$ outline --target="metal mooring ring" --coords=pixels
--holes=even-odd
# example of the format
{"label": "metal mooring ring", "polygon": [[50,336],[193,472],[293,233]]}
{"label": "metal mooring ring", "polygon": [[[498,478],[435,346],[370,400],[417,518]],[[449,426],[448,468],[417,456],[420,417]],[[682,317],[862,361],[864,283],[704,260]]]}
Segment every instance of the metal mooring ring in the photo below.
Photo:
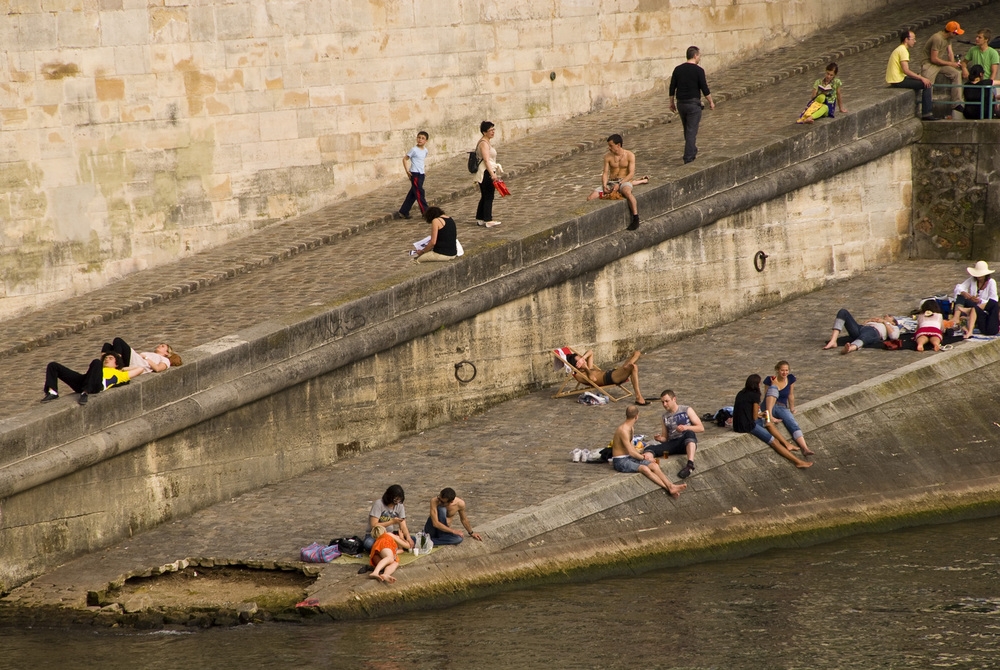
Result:
{"label": "metal mooring ring", "polygon": [[758,251],[754,257],[754,266],[757,272],[762,272],[765,268],[768,255],[762,251]]}
{"label": "metal mooring ring", "polygon": [[[456,364],[454,373],[457,380],[461,383],[469,383],[475,379],[477,372],[476,366],[471,361],[463,360]],[[464,379],[460,376],[459,372],[462,367],[467,365],[472,368],[472,375],[468,379]]]}

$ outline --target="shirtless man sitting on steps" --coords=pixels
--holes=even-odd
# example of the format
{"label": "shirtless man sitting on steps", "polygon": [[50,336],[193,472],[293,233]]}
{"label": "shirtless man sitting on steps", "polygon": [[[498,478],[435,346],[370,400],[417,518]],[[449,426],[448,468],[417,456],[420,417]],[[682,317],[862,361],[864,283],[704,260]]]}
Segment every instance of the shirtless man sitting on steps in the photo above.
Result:
{"label": "shirtless man sitting on steps", "polygon": [[635,406],[626,407],[626,421],[618,427],[614,435],[612,445],[612,465],[616,471],[624,473],[641,473],[666,491],[672,497],[677,498],[683,490],[687,488],[686,484],[676,485],[672,483],[662,471],[652,454],[639,454],[632,442],[635,424],[638,416],[638,410]]}
{"label": "shirtless man sitting on steps", "polygon": [[637,362],[642,353],[634,351],[630,358],[624,362],[621,366],[609,371],[604,371],[594,365],[592,350],[588,350],[581,356],[571,353],[566,356],[566,360],[581,372],[573,374],[576,380],[584,384],[589,380],[599,386],[608,386],[612,384],[620,384],[630,380],[634,391],[636,405],[645,406],[651,404],[642,395],[639,388]]}
{"label": "shirtless man sitting on steps", "polygon": [[635,157],[634,153],[623,148],[623,140],[620,134],[612,134],[607,141],[609,150],[604,159],[604,166],[602,176],[602,190],[595,190],[588,197],[587,201],[606,196],[616,190],[628,201],[632,216],[632,222],[627,228],[634,231],[639,225],[639,219],[636,200],[632,192],[633,185],[648,182],[648,176],[641,179],[635,179]]}

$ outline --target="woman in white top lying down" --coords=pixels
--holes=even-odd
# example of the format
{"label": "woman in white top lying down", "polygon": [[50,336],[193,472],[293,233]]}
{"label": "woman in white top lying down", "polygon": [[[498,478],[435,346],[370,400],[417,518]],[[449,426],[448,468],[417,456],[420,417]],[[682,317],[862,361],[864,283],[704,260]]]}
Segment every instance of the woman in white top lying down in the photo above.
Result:
{"label": "woman in white top lying down", "polygon": [[176,367],[182,365],[181,357],[173,351],[169,344],[163,343],[156,346],[152,352],[137,352],[126,342],[121,338],[115,337],[112,343],[103,343],[102,353],[114,352],[120,355],[125,367],[134,367],[143,369],[139,374],[146,372],[163,372],[172,366]]}

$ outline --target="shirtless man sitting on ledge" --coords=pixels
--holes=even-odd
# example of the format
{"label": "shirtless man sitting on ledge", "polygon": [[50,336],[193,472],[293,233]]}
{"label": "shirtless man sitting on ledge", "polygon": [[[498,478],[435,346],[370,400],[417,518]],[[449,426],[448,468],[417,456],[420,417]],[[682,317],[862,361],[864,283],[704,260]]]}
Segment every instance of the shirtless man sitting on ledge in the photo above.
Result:
{"label": "shirtless man sitting on ledge", "polygon": [[638,417],[638,408],[631,406],[626,408],[626,421],[617,428],[612,441],[612,465],[617,472],[626,473],[641,473],[666,491],[670,496],[677,498],[683,490],[687,488],[686,484],[676,485],[672,483],[662,471],[652,454],[640,454],[632,443],[634,432],[634,427]]}
{"label": "shirtless man sitting on ledge", "polygon": [[593,191],[588,197],[588,201],[599,198],[607,198],[612,193],[617,191],[628,201],[632,217],[631,224],[627,227],[630,231],[639,227],[639,219],[636,200],[632,192],[632,187],[637,184],[648,183],[648,176],[641,179],[635,179],[636,170],[634,153],[623,148],[623,140],[620,134],[609,135],[607,142],[609,149],[604,159],[604,166],[602,176],[602,189]]}
{"label": "shirtless man sitting on ledge", "polygon": [[594,365],[592,350],[588,350],[581,356],[571,353],[566,356],[566,360],[581,372],[573,374],[576,380],[585,384],[589,381],[599,386],[608,386],[612,384],[620,384],[630,380],[634,391],[636,405],[645,406],[651,404],[642,395],[639,387],[637,361],[642,354],[638,351],[634,351],[629,359],[617,368],[607,371],[603,371]]}

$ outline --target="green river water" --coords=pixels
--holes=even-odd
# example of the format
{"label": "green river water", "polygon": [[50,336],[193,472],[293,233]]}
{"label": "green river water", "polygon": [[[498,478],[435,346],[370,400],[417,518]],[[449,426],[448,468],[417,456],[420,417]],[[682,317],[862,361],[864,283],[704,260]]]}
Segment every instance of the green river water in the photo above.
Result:
{"label": "green river water", "polygon": [[450,608],[362,622],[317,622],[301,625],[273,624],[179,632],[147,632],[86,628],[9,628],[0,630],[0,668],[385,668],[1000,668],[1000,517],[851,538],[806,549],[772,551],[749,558],[652,572],[637,576],[519,591]]}

